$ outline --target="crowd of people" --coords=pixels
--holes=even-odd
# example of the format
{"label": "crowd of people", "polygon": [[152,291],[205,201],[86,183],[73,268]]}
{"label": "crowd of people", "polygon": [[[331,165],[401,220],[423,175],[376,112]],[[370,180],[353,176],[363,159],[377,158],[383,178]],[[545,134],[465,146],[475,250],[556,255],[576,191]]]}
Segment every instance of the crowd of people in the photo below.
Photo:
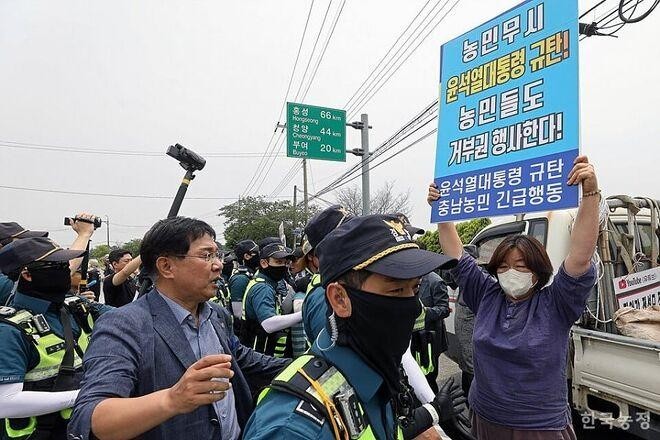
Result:
{"label": "crowd of people", "polygon": [[[416,237],[424,233],[402,214],[353,216],[338,204],[318,212],[305,224],[302,244],[291,249],[277,237],[246,237],[224,253],[213,229],[201,220],[177,216],[156,222],[142,239],[139,256],[118,248],[108,253],[106,273],[85,252],[94,231],[94,215],[79,213],[70,224],[77,237],[68,248],[62,248],[43,231],[31,231],[14,222],[0,223],[0,348],[0,416],[3,420],[0,438],[15,439],[239,439],[389,439],[434,438],[523,439],[575,438],[568,409],[565,371],[569,328],[583,309],[596,275],[590,261],[598,230],[598,189],[595,173],[585,157],[579,157],[567,183],[582,185],[584,195],[573,231],[571,251],[551,283],[553,269],[542,245],[529,236],[518,235],[505,238],[484,268],[465,251],[452,222],[437,225],[443,254],[427,251]],[[473,331],[469,363],[473,370],[461,383],[451,378],[438,381],[438,358],[447,348],[444,321],[450,312],[446,282],[459,287],[462,317],[456,323]],[[426,198],[431,204],[440,193],[432,183]]]}

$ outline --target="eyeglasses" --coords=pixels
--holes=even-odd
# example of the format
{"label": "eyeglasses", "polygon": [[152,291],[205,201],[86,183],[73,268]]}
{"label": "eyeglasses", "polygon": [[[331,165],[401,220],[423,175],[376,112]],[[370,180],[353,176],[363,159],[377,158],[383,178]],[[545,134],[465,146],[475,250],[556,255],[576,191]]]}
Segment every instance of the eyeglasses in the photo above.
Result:
{"label": "eyeglasses", "polygon": [[176,255],[176,257],[183,258],[197,258],[205,260],[208,263],[210,263],[217,259],[221,261],[223,260],[224,254],[220,252],[207,252],[203,255]]}

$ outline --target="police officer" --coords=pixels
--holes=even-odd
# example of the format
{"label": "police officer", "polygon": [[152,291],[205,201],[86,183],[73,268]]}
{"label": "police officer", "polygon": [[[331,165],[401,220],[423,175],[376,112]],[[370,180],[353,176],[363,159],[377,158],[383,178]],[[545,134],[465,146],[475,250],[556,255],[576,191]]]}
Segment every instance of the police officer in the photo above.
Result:
{"label": "police officer", "polygon": [[321,277],[319,269],[319,259],[316,248],[326,235],[339,226],[351,220],[353,216],[340,205],[333,205],[318,213],[310,219],[304,229],[306,239],[303,243],[303,252],[305,256],[307,269],[314,273],[307,288],[307,292],[302,305],[304,331],[311,345],[325,325],[327,306],[325,300],[325,290],[321,283]]}
{"label": "police officer", "polygon": [[232,273],[228,281],[231,299],[231,306],[234,319],[235,333],[240,335],[239,326],[242,314],[242,306],[243,296],[248,283],[253,277],[259,266],[259,247],[253,240],[243,240],[238,242],[234,249],[237,266]]}
{"label": "police officer", "polygon": [[247,285],[243,299],[243,320],[241,324],[242,340],[243,344],[260,352],[278,357],[291,357],[291,348],[288,329],[294,324],[301,321],[301,312],[282,315],[279,300],[276,290],[278,284],[286,276],[292,256],[292,252],[280,243],[270,243],[260,250],[260,268],[251,281]]}
{"label": "police officer", "polygon": [[[435,271],[421,276],[418,295],[422,306],[422,311],[415,323],[411,344],[411,352],[423,373],[430,387],[434,393],[438,392],[437,378],[438,372],[438,359],[441,353],[447,350],[447,346],[444,320],[449,314],[449,300],[447,286],[443,279]],[[406,215],[398,212],[396,215],[413,238],[417,235],[425,234],[423,229],[412,225]],[[423,243],[417,242],[421,249],[426,249]]]}
{"label": "police officer", "polygon": [[0,271],[20,271],[17,291],[11,307],[2,309],[0,320],[0,416],[5,418],[2,428],[4,438],[15,439],[65,439],[67,421],[71,413],[70,409],[76,397],[82,375],[81,362],[95,318],[111,308],[76,296],[67,296],[71,283],[69,261],[81,257],[85,250],[62,249],[48,238],[30,238],[13,242],[0,250]]}
{"label": "police officer", "polygon": [[332,312],[308,355],[298,358],[282,372],[260,396],[258,405],[245,429],[244,437],[252,439],[278,439],[301,438],[328,439],[389,439],[412,438],[427,429],[434,422],[446,420],[462,411],[465,399],[459,387],[449,381],[444,384],[436,400],[430,404],[414,409],[402,386],[399,370],[402,356],[409,343],[414,322],[420,311],[420,302],[415,293],[421,276],[438,268],[456,265],[456,260],[442,255],[420,250],[396,216],[371,215],[356,218],[332,231],[318,246],[322,282]]}
{"label": "police officer", "polygon": [[[209,300],[227,309],[230,314],[232,313],[231,304],[231,297],[230,290],[228,286],[228,282],[234,270],[235,255],[232,253],[222,256],[222,264],[221,275],[217,282],[217,292],[215,297]],[[221,248],[220,243],[216,241],[219,250]]]}
{"label": "police officer", "polygon": [[[8,244],[15,240],[27,238],[40,237],[47,237],[49,232],[43,231],[31,231],[24,228],[16,222],[2,222],[0,225],[0,248],[7,244]],[[0,306],[7,304],[13,291],[14,284],[14,280],[10,279],[6,274],[0,272]]]}

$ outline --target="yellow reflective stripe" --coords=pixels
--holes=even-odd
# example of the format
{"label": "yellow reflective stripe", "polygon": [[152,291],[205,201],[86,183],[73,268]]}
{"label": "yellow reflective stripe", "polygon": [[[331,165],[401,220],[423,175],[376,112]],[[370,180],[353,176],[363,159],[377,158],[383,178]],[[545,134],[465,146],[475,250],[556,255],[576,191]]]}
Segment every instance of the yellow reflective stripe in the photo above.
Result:
{"label": "yellow reflective stripe", "polygon": [[[312,355],[302,355],[291,363],[280,373],[276,376],[274,380],[282,381],[286,382],[290,380],[297,372],[297,370],[305,366],[313,357]],[[260,394],[257,401],[257,404],[267,395],[270,390],[270,387],[266,387]]]}
{"label": "yellow reflective stripe", "polygon": [[321,285],[321,277],[320,273],[318,273],[313,275],[307,287],[306,293],[308,294],[317,287]]}
{"label": "yellow reflective stripe", "polygon": [[[52,333],[43,337],[39,338],[36,348],[39,355],[39,362],[37,366],[25,374],[24,382],[34,382],[54,377],[57,375],[65,353],[65,341]],[[82,328],[78,341],[78,345],[84,352],[88,345],[89,336]],[[77,351],[74,351],[74,368],[79,368],[82,364],[82,360],[78,355]],[[58,350],[52,353],[48,353],[48,347],[61,346]]]}
{"label": "yellow reflective stripe", "polygon": [[416,319],[413,327],[413,331],[419,331],[424,329],[425,327],[425,320],[426,312],[425,308],[423,304],[420,299],[420,303],[422,308],[421,312]]}
{"label": "yellow reflective stripe", "polygon": [[242,304],[242,318],[245,322],[246,318],[246,302],[248,294],[251,288],[256,284],[260,282],[265,282],[264,278],[260,278],[254,277],[256,278],[251,279],[247,285],[245,291],[243,295]]}
{"label": "yellow reflective stripe", "polygon": [[11,419],[5,419],[5,430],[9,438],[13,439],[16,438],[26,437],[32,434],[36,428],[37,422],[36,417],[30,417],[28,424],[25,428],[21,429],[13,429],[11,425]]}
{"label": "yellow reflective stripe", "polygon": [[64,420],[68,420],[71,418],[72,412],[73,411],[72,408],[65,408],[60,411],[60,415]]}

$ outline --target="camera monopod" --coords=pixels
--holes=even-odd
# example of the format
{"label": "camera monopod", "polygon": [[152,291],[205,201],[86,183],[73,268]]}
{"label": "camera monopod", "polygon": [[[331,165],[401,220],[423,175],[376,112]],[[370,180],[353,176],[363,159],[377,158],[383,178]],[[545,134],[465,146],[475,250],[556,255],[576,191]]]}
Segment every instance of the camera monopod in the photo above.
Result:
{"label": "camera monopod", "polygon": [[[171,218],[177,216],[182,203],[190,183],[195,177],[194,173],[204,168],[206,161],[203,157],[192,151],[177,143],[177,144],[168,147],[166,154],[179,161],[180,166],[184,168],[186,172],[183,178],[170,208],[167,218]],[[143,268],[138,277],[140,287],[138,297],[142,296],[152,286],[153,282],[150,276],[151,274],[145,273]]]}

